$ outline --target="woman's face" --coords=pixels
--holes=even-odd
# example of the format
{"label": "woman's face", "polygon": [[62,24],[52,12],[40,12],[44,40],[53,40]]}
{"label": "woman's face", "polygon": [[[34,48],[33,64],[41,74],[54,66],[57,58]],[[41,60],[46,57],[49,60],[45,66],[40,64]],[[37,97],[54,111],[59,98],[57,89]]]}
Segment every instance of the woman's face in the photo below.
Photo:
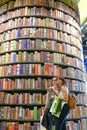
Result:
{"label": "woman's face", "polygon": [[59,86],[62,86],[63,84],[62,80],[58,79],[58,82],[57,82]]}
{"label": "woman's face", "polygon": [[57,84],[57,78],[53,78],[52,81],[53,81],[53,85]]}

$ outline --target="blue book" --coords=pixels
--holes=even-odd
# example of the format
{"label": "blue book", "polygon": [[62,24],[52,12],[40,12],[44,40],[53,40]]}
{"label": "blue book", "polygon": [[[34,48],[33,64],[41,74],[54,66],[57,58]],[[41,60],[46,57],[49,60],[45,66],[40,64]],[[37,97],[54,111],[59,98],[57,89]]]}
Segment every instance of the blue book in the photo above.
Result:
{"label": "blue book", "polygon": [[31,40],[27,39],[27,49],[30,48],[30,41]]}
{"label": "blue book", "polygon": [[60,21],[58,19],[58,29],[60,29]]}
{"label": "blue book", "polygon": [[24,39],[23,42],[23,48],[27,48],[27,39]]}
{"label": "blue book", "polygon": [[21,35],[20,31],[21,31],[19,27],[17,30],[17,38],[21,36],[20,33]]}
{"label": "blue book", "polygon": [[19,74],[23,74],[23,64],[20,64],[20,69]]}
{"label": "blue book", "polygon": [[16,62],[16,58],[17,60],[16,55],[17,55],[15,51],[13,54],[13,62]]}

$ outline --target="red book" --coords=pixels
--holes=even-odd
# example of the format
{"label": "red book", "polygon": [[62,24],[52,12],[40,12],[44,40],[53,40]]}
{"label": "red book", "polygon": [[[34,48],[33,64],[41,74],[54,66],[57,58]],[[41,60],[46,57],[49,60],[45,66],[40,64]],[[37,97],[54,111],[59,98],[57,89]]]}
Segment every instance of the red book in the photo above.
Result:
{"label": "red book", "polygon": [[19,123],[15,123],[15,130],[19,130]]}
{"label": "red book", "polygon": [[49,64],[49,68],[48,66],[49,71],[49,75],[54,75],[54,65]]}
{"label": "red book", "polygon": [[53,38],[53,30],[51,29],[49,29],[49,37],[52,38]]}
{"label": "red book", "polygon": [[12,70],[12,75],[16,75],[17,73],[17,66],[18,65],[14,64]]}
{"label": "red book", "polygon": [[4,75],[6,75],[8,70],[7,71],[7,66],[2,66],[2,75],[6,76]]}
{"label": "red book", "polygon": [[26,113],[26,119],[29,120],[30,120],[30,111],[27,107],[25,111]]}

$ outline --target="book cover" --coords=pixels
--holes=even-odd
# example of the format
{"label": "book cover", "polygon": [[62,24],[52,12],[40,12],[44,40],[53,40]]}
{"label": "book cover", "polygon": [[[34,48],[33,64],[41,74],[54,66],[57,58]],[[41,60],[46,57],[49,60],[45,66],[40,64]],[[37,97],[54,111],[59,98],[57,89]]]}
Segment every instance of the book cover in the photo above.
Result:
{"label": "book cover", "polygon": [[54,75],[54,65],[53,64],[49,64],[48,67],[49,71],[49,75]]}
{"label": "book cover", "polygon": [[34,107],[34,120],[37,120],[38,118],[38,109],[35,105]]}

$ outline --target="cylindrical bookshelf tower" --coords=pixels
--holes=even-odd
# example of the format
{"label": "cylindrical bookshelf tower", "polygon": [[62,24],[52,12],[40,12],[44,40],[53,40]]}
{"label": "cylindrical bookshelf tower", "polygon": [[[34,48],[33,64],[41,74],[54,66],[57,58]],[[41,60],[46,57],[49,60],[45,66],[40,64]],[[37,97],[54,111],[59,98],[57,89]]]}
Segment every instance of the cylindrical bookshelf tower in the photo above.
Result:
{"label": "cylindrical bookshelf tower", "polygon": [[[64,76],[66,80],[66,84],[71,92],[77,94],[77,105],[76,109],[70,111],[67,121],[67,129],[73,130],[85,130],[83,125],[85,122],[85,106],[84,108],[85,100],[85,93],[84,95],[85,90],[84,69],[83,55],[81,34],[80,27],[80,23],[78,7],[76,0],[60,0],[56,1],[52,0],[4,0],[0,1],[1,5],[0,6],[0,130],[40,130],[40,118],[43,112],[45,104],[46,95],[46,91],[51,84],[51,78],[54,76]],[[78,121],[77,125],[73,120]]]}

